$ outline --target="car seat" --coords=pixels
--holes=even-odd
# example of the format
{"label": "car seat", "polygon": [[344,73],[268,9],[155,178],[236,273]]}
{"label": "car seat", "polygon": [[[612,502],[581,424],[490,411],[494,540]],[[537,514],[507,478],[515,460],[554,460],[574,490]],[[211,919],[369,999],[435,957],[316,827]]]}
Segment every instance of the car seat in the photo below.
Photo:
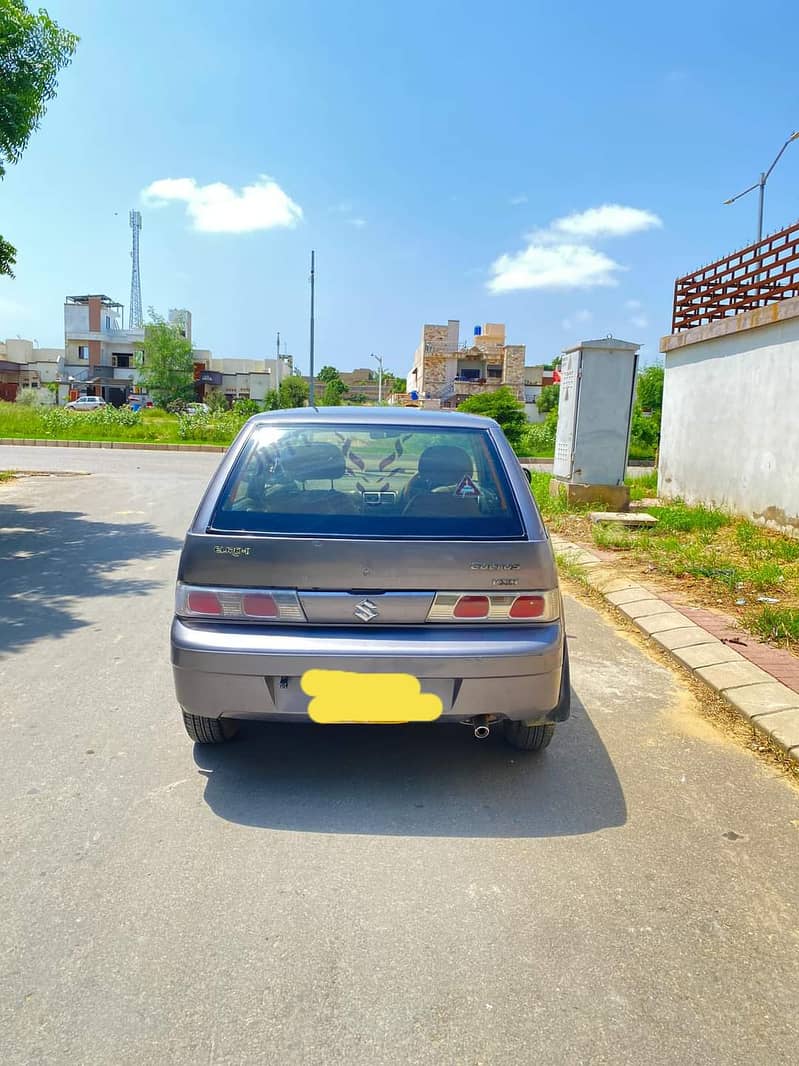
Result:
{"label": "car seat", "polygon": [[414,516],[459,516],[479,512],[478,498],[474,496],[460,497],[455,494],[457,487],[464,478],[472,477],[474,469],[470,455],[460,447],[448,445],[432,445],[423,451],[419,460],[418,471],[407,485],[403,495],[403,514]]}

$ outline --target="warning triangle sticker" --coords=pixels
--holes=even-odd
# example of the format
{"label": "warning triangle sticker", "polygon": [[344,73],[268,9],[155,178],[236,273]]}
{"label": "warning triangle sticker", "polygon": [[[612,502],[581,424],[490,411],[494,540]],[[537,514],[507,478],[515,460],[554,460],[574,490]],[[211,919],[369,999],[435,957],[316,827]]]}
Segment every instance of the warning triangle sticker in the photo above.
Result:
{"label": "warning triangle sticker", "polygon": [[471,478],[465,475],[455,490],[455,495],[460,498],[479,497],[480,491]]}

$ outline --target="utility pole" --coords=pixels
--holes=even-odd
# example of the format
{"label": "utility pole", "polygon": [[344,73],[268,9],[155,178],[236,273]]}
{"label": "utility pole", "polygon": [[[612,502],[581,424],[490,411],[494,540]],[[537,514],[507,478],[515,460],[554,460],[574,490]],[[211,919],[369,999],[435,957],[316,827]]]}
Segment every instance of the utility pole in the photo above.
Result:
{"label": "utility pole", "polygon": [[382,392],[383,370],[383,357],[371,353],[370,357],[378,363],[379,370],[378,391],[378,403],[382,405]]}
{"label": "utility pole", "polygon": [[768,170],[761,173],[758,181],[742,192],[733,197],[723,201],[724,205],[730,205],[754,190],[759,189],[758,218],[758,230],[757,243],[762,242],[763,230],[764,199],[766,182],[785,151],[788,145],[799,138],[799,131],[792,134],[785,142]]}
{"label": "utility pole", "polygon": [[314,309],[315,287],[315,253],[312,249],[311,255],[310,294],[310,362],[309,385],[309,406],[314,406]]}
{"label": "utility pole", "polygon": [[280,334],[278,330],[276,340],[276,356],[279,361],[280,358]]}

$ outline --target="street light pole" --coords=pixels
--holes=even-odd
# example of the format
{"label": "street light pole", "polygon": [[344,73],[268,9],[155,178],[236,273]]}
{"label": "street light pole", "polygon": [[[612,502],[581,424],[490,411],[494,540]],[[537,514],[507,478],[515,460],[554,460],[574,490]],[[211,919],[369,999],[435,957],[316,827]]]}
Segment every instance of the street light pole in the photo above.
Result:
{"label": "street light pole", "polygon": [[785,142],[767,171],[761,173],[759,181],[735,196],[724,201],[724,205],[730,205],[756,188],[759,189],[758,226],[758,243],[762,242],[763,229],[764,199],[766,182],[786,149],[791,142],[799,139],[799,131],[795,131]]}
{"label": "street light pole", "polygon": [[310,293],[310,365],[309,388],[309,406],[314,406],[314,308],[315,286],[315,253],[312,249],[311,256]]}
{"label": "street light pole", "polygon": [[371,353],[371,357],[378,363],[379,370],[378,391],[378,403],[382,405],[382,392],[383,370],[383,357]]}

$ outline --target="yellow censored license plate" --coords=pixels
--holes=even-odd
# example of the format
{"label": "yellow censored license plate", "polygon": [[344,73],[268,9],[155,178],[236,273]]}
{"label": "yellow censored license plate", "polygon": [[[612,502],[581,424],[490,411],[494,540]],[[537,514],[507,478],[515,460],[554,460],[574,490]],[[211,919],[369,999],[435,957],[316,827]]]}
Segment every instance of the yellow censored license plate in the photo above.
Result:
{"label": "yellow censored license plate", "polygon": [[320,724],[348,723],[377,724],[400,724],[416,721],[434,721],[442,714],[443,706],[441,698],[433,693],[422,693],[419,680],[411,675],[359,673],[330,670],[313,669],[306,672],[301,679],[301,690],[311,698],[308,709],[311,719]]}

